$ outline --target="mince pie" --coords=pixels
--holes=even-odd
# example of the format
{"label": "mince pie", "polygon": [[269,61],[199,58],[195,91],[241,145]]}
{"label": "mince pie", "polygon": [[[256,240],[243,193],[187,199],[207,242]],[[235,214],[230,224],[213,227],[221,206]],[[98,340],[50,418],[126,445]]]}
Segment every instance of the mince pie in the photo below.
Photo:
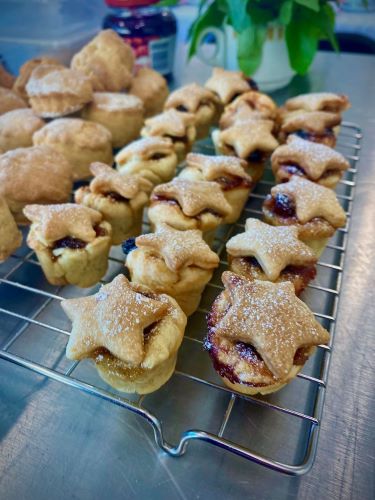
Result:
{"label": "mince pie", "polygon": [[277,115],[277,107],[275,102],[267,95],[258,91],[250,90],[240,95],[236,99],[226,106],[219,123],[221,129],[227,128],[233,125],[238,121],[243,121],[249,119],[266,119],[275,120]]}
{"label": "mince pie", "polygon": [[348,97],[345,95],[326,92],[319,93],[312,93],[299,95],[286,101],[285,106],[288,110],[321,111],[336,113],[340,113],[350,108],[350,103]]}
{"label": "mince pie", "polygon": [[318,111],[309,112],[301,111],[293,111],[293,112],[281,114],[281,123],[279,137],[280,142],[285,142],[288,136],[292,134],[309,141],[319,143],[333,148],[336,144],[336,139],[337,127],[341,122],[341,116],[337,113]]}
{"label": "mince pie", "polygon": [[229,71],[219,67],[215,67],[209,80],[205,83],[205,87],[215,93],[219,98],[222,105],[225,106],[231,102],[240,95],[252,89],[252,85],[242,71]]}
{"label": "mince pie", "polygon": [[26,91],[26,86],[34,69],[38,66],[47,64],[48,65],[60,66],[62,68],[64,67],[58,60],[47,56],[40,56],[42,57],[35,58],[28,60],[21,66],[19,70],[19,74],[16,79],[13,86],[13,90],[26,101],[28,101],[28,95]]}
{"label": "mince pie", "polygon": [[23,108],[10,111],[0,116],[0,147],[4,152],[7,151],[22,147],[28,147],[33,145],[33,141],[32,138],[34,133],[45,125],[45,122],[40,118],[29,108]]}

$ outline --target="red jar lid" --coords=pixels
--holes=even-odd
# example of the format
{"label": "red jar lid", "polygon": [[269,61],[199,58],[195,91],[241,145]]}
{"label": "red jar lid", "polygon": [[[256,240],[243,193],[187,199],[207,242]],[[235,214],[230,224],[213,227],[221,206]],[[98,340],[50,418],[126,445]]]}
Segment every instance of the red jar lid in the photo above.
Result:
{"label": "red jar lid", "polygon": [[121,8],[134,8],[148,6],[159,2],[159,0],[105,0],[107,5],[110,7]]}

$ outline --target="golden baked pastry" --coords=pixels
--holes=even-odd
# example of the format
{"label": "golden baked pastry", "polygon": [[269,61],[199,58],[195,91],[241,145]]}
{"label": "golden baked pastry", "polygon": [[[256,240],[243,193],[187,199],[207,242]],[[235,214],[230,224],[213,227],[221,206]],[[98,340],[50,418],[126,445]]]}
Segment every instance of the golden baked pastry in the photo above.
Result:
{"label": "golden baked pastry", "polygon": [[143,101],[144,107],[144,113],[146,118],[161,113],[163,110],[164,104],[168,96],[169,91],[166,79],[158,72],[150,68],[142,67],[143,68],[138,68],[133,78],[129,89],[129,93],[138,97]]}
{"label": "golden baked pastry", "polygon": [[18,248],[22,245],[22,233],[18,230],[17,225],[14,219],[4,198],[0,195],[0,225],[1,229],[0,240],[0,262],[4,261]]}
{"label": "golden baked pastry", "polygon": [[0,150],[6,151],[22,147],[27,147],[33,145],[32,137],[34,132],[45,126],[45,122],[40,118],[30,109],[25,108],[23,109],[16,109],[0,115]]}
{"label": "golden baked pastry", "polygon": [[100,91],[119,92],[129,87],[132,79],[132,73],[134,62],[134,55],[130,45],[125,42],[115,31],[108,29],[102,31],[96,36],[76,54],[72,57],[71,66],[73,69],[78,70],[88,76],[95,91]]}
{"label": "golden baked pastry", "polygon": [[217,154],[232,156],[236,156],[246,161],[247,165],[247,174],[248,172],[255,183],[262,177],[264,170],[266,158],[273,152],[278,145],[278,142],[273,135],[272,132],[274,125],[271,120],[251,119],[244,121],[239,121],[230,127],[224,130],[215,130],[212,134],[212,138],[215,148]]}
{"label": "golden baked pastry", "polygon": [[225,217],[223,223],[234,223],[239,218],[248,198],[253,185],[252,178],[244,171],[247,165],[245,161],[235,157],[225,156],[210,156],[194,153],[189,153],[186,160],[186,167],[182,169],[178,177],[192,181],[213,181],[219,184],[227,201],[232,209],[231,213]]}
{"label": "golden baked pastry", "polygon": [[287,138],[291,133],[309,141],[320,143],[333,148],[336,144],[336,136],[334,128],[341,124],[341,117],[338,113],[334,113],[321,111],[306,112],[302,111],[295,111],[293,112],[281,114],[281,128],[279,136],[280,142],[285,142]]}
{"label": "golden baked pastry", "polygon": [[152,137],[143,138],[133,142],[118,152],[115,158],[117,170],[122,174],[131,175],[137,175],[146,178],[154,185],[170,181],[175,175],[177,164],[177,156],[171,139],[156,136]]}
{"label": "golden baked pastry", "polygon": [[219,124],[221,129],[227,128],[233,125],[237,121],[242,121],[255,118],[275,120],[277,115],[277,105],[268,95],[254,90],[249,90],[239,96],[226,106],[220,120]]}
{"label": "golden baked pastry", "polygon": [[157,294],[145,287],[130,282],[122,275],[118,275],[112,282],[102,287],[95,295],[74,299],[64,300],[61,305],[72,322],[72,330],[66,350],[66,355],[69,359],[78,360],[89,358],[93,359],[100,376],[109,384],[118,390],[130,393],[136,392],[142,394],[153,392],[166,383],[173,374],[177,358],[177,353],[182,341],[186,324],[186,317],[174,299],[164,294]]}
{"label": "golden baked pastry", "polygon": [[143,124],[143,104],[141,100],[135,96],[120,93],[94,92],[93,101],[84,108],[81,114],[82,118],[98,123],[106,127],[112,133],[112,144],[114,148],[120,148],[138,138]]}
{"label": "golden baked pastry", "polygon": [[90,287],[97,283],[106,273],[111,240],[111,227],[109,223],[102,220],[102,215],[97,211],[82,205],[68,203],[53,205],[27,205],[24,209],[25,216],[32,222],[27,239],[28,246],[34,250],[36,254],[48,281],[53,285],[63,285],[70,284],[82,287]]}
{"label": "golden baked pastry", "polygon": [[346,221],[346,216],[344,211],[337,199],[336,194],[330,189],[298,176],[292,176],[291,180],[285,183],[274,186],[264,202],[263,207],[264,218],[267,223],[275,226],[296,225],[298,229],[300,239],[312,248],[319,257],[323,251],[329,238],[334,234],[336,229],[345,225]]}
{"label": "golden baked pastry", "polygon": [[245,225],[245,232],[235,235],[228,241],[226,246],[230,270],[245,277],[251,281],[258,280],[266,280],[274,282],[288,281],[293,283],[297,295],[301,294],[311,280],[317,275],[315,266],[317,259],[313,250],[298,238],[298,228],[294,226],[272,226],[264,223],[257,219],[248,218]]}
{"label": "golden baked pastry", "polygon": [[217,94],[223,106],[228,104],[240,95],[252,89],[245,75],[240,71],[229,71],[219,67],[214,67],[210,79],[205,83],[205,87]]}
{"label": "golden baked pastry", "polygon": [[41,204],[62,203],[68,201],[72,188],[72,170],[71,166],[64,156],[47,146],[36,146],[27,148],[17,148],[0,156],[0,196],[4,197],[13,215],[18,223],[28,223],[22,212],[25,205],[35,203]]}
{"label": "golden baked pastry", "polygon": [[27,103],[17,94],[13,90],[6,88],[0,87],[0,115],[16,109],[27,108]]}
{"label": "golden baked pastry", "polygon": [[193,143],[196,138],[195,119],[194,114],[176,111],[175,109],[171,109],[144,121],[145,125],[141,131],[141,137],[153,137],[158,136],[171,139],[178,158],[178,163],[184,160],[186,156],[191,150]]}
{"label": "golden baked pastry", "polygon": [[260,280],[251,281],[226,270],[222,276],[225,289],[214,302],[208,318],[208,333],[204,344],[213,362],[215,369],[221,377],[225,385],[234,390],[247,395],[272,393],[280,389],[296,377],[309,357],[315,352],[316,346],[328,343],[330,337],[328,332],[323,328],[306,305],[294,294],[294,286],[289,282],[274,283]]}
{"label": "golden baked pastry", "polygon": [[148,286],[153,291],[159,293],[166,293],[174,298],[187,316],[191,315],[198,307],[203,290],[211,278],[214,270],[219,264],[219,258],[210,248],[202,238],[202,232],[198,230],[191,230],[179,231],[163,223],[157,226],[155,233],[138,236],[135,241],[136,249],[129,253],[126,260],[126,265],[129,269],[132,282]]}
{"label": "golden baked pastry", "polygon": [[336,113],[340,113],[350,108],[350,103],[348,97],[345,95],[326,92],[322,92],[318,93],[312,93],[302,94],[287,100],[285,106],[288,110],[321,111]]}
{"label": "golden baked pastry", "polygon": [[11,89],[13,86],[15,79],[15,77],[7,71],[1,63],[0,64],[0,87]]}
{"label": "golden baked pastry", "polygon": [[203,232],[203,237],[210,245],[213,241],[216,229],[231,212],[231,208],[229,204],[226,200],[220,186],[216,182],[198,181],[191,181],[175,178],[172,182],[156,186],[151,195],[148,216],[152,228],[156,227],[161,223],[165,223],[178,230],[199,229]]}
{"label": "golden baked pastry", "polygon": [[334,188],[337,184],[346,170],[350,167],[349,163],[342,154],[325,145],[305,140],[295,135],[290,135],[287,140],[287,144],[279,146],[274,152],[271,157],[272,169],[277,183],[284,182],[290,179],[294,175],[300,176],[327,187]]}
{"label": "golden baked pastry", "polygon": [[112,165],[113,161],[112,144],[111,145],[112,137],[110,131],[105,127],[97,123],[76,118],[63,118],[54,120],[32,135],[34,145],[47,145],[51,147],[56,151],[63,153],[72,165],[74,179],[83,179],[92,176],[89,167],[92,162],[97,161]]}
{"label": "golden baked pastry", "polygon": [[75,193],[75,202],[79,203],[99,211],[103,217],[112,226],[112,244],[117,245],[127,238],[135,236],[141,233],[144,206],[147,204],[152,187],[152,184],[147,180],[141,177],[121,175],[109,166],[101,163],[96,162],[91,165],[90,169],[94,178],[88,186],[80,187]]}
{"label": "golden baked pastry", "polygon": [[210,126],[215,123],[218,112],[219,100],[216,94],[208,89],[199,85],[196,83],[191,83],[179,88],[170,94],[164,106],[165,109],[175,109],[178,111],[191,113],[195,116],[196,138],[197,140],[206,137],[209,133]]}
{"label": "golden baked pastry", "polygon": [[13,90],[26,101],[28,101],[28,95],[26,91],[26,86],[30,78],[32,72],[37,66],[46,64],[49,65],[59,66],[64,69],[64,67],[59,61],[53,58],[44,56],[38,58],[34,58],[27,61],[21,66],[19,70],[19,74],[16,79],[13,86]]}
{"label": "golden baked pastry", "polygon": [[57,65],[41,64],[33,70],[26,86],[26,91],[28,95],[30,104],[35,113],[44,118],[55,118],[71,114],[83,108],[86,104],[92,100],[93,94],[92,86],[89,79],[84,75],[77,71]]}

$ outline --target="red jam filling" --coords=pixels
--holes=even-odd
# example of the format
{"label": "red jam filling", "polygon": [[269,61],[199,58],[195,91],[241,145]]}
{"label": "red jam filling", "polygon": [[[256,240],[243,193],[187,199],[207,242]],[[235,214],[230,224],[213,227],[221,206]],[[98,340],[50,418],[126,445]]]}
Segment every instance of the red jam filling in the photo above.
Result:
{"label": "red jam filling", "polygon": [[104,194],[106,197],[113,201],[121,202],[125,202],[129,201],[129,200],[118,193],[113,191],[111,191],[109,192],[104,193]]}
{"label": "red jam filling", "polygon": [[274,198],[272,196],[273,205],[271,209],[275,214],[281,217],[287,218],[295,216],[295,205],[293,201],[287,194],[283,193],[277,193]]}
{"label": "red jam filling", "polygon": [[[53,250],[61,248],[77,249],[81,249],[86,247],[87,244],[88,243],[78,238],[76,238],[68,236],[56,241],[55,241],[52,248]],[[102,237],[107,235],[107,231],[103,228],[98,225],[94,227],[96,237]]]}
{"label": "red jam filling", "polygon": [[215,182],[219,183],[223,190],[225,191],[237,188],[238,187],[251,188],[252,186],[251,182],[246,179],[236,176],[231,176],[227,175],[229,176],[224,176],[214,179]]}

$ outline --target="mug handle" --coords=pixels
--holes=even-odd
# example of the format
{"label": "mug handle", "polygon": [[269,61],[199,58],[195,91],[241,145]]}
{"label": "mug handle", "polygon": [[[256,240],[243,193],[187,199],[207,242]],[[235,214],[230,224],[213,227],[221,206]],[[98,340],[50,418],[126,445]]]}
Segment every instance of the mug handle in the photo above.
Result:
{"label": "mug handle", "polygon": [[[196,56],[203,62],[212,66],[225,66],[225,36],[223,31],[217,28],[213,27],[206,27],[200,34],[197,41],[197,49]],[[214,54],[211,56],[207,56],[202,49],[204,37],[209,34],[214,34],[216,41],[215,46],[216,46]]]}

